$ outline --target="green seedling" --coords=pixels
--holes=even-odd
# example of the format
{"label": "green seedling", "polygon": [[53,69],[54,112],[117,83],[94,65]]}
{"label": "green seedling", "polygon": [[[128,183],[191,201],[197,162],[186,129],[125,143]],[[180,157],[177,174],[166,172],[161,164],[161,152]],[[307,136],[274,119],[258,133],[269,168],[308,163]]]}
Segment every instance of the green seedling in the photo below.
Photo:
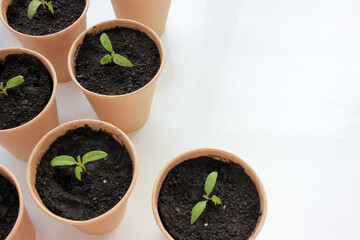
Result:
{"label": "green seedling", "polygon": [[21,84],[25,81],[24,80],[23,76],[19,75],[17,76],[12,78],[8,81],[7,82],[5,87],[3,86],[3,82],[0,83],[0,88],[1,92],[0,93],[3,94],[8,95],[6,91],[8,90],[6,89],[12,88]]}
{"label": "green seedling", "polygon": [[218,205],[222,204],[221,199],[213,194],[210,198],[210,195],[213,190],[214,186],[215,186],[218,174],[217,172],[213,172],[208,175],[208,176],[205,182],[205,184],[204,189],[206,193],[207,194],[202,196],[207,200],[198,202],[192,209],[191,214],[191,224],[193,224],[199,217],[202,213],[206,207],[207,202],[210,200],[216,205]]}
{"label": "green seedling", "polygon": [[41,0],[32,0],[29,5],[28,8],[28,18],[31,19],[32,19],[40,5],[43,5],[43,9],[46,10],[46,6],[47,7],[54,17],[54,12],[52,3],[51,1]]}
{"label": "green seedling", "polygon": [[77,178],[81,181],[81,175],[85,170],[86,172],[85,164],[86,164],[93,161],[99,160],[106,157],[108,153],[101,151],[91,151],[87,153],[81,158],[78,154],[77,158],[77,162],[73,157],[67,155],[63,155],[55,157],[51,162],[51,166],[56,166],[73,165],[77,165],[75,168],[75,174]]}
{"label": "green seedling", "polygon": [[102,33],[101,37],[100,35],[100,39],[102,46],[111,54],[106,54],[100,61],[101,65],[104,65],[112,62],[113,60],[115,64],[125,67],[132,67],[133,65],[129,60],[121,55],[114,52],[113,49],[111,42],[107,34],[106,33]]}

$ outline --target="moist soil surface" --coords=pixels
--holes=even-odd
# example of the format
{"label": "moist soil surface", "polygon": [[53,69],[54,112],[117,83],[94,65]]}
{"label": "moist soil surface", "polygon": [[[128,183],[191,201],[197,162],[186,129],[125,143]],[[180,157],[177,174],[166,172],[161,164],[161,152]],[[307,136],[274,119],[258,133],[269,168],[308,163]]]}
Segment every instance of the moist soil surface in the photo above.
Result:
{"label": "moist soil surface", "polygon": [[19,200],[18,193],[16,188],[8,179],[1,175],[0,176],[0,240],[4,240],[8,236],[12,229],[16,221],[18,215],[19,209]]}
{"label": "moist soil surface", "polygon": [[[174,239],[180,240],[199,239],[206,240],[213,239],[220,240],[228,239],[245,240],[251,235],[256,226],[258,219],[261,214],[260,209],[260,199],[255,185],[240,165],[230,162],[224,162],[216,160],[210,157],[202,157],[186,161],[174,167],[168,174],[161,188],[158,200],[158,209],[161,220],[165,228]],[[218,177],[213,191],[210,196],[215,195],[221,198],[223,204],[215,206],[211,201],[208,201],[205,210],[195,222],[191,226],[190,221],[192,208],[200,201],[206,200],[202,197],[205,195],[204,186],[207,176],[214,171],[218,171]]]}
{"label": "moist soil surface", "polygon": [[35,57],[27,54],[14,54],[6,56],[5,60],[0,60],[0,80],[5,87],[7,81],[16,76],[21,75],[24,77],[24,82],[17,86],[7,90],[8,95],[0,94],[0,129],[7,129],[19,126],[31,120],[39,114],[46,106],[51,96],[53,88],[53,82],[49,72],[42,62]]}
{"label": "moist soil surface", "polygon": [[[37,169],[35,186],[43,202],[50,211],[57,215],[68,219],[77,220],[87,220],[98,216],[106,212],[116,205],[121,199],[128,189],[132,180],[133,172],[133,167],[131,158],[125,147],[119,143],[108,133],[104,131],[94,131],[90,127],[86,126],[73,130],[67,131],[65,135],[61,136],[54,142],[43,156]],[[75,166],[58,166],[52,167],[50,163],[53,158],[60,155],[68,155],[76,158],[79,154],[81,157],[86,153],[95,150],[100,150],[105,152],[109,155],[102,159],[96,161],[90,162],[85,165],[86,171],[82,174],[80,182],[75,175]]]}
{"label": "moist soil surface", "polygon": [[108,36],[112,44],[114,52],[128,58],[132,63],[134,67],[125,67],[117,65],[113,62],[101,66],[100,61],[106,54],[110,54],[101,44],[100,37],[103,32],[96,34],[87,34],[82,44],[78,50],[78,54],[75,61],[76,65],[75,70],[77,80],[83,87],[93,92],[106,95],[117,95],[129,93],[141,88],[153,79],[160,67],[160,57],[158,49],[155,43],[144,33],[133,29],[117,27],[104,31]]}
{"label": "moist soil surface", "polygon": [[66,28],[71,25],[80,17],[84,10],[85,6],[85,0],[51,0],[53,6],[54,14],[53,16],[47,7],[44,9],[42,5],[39,6],[34,17],[30,20],[27,15],[28,7],[32,0],[14,0],[8,7],[6,14],[7,16],[8,23],[11,27],[19,32],[30,35],[46,35],[58,32]]}

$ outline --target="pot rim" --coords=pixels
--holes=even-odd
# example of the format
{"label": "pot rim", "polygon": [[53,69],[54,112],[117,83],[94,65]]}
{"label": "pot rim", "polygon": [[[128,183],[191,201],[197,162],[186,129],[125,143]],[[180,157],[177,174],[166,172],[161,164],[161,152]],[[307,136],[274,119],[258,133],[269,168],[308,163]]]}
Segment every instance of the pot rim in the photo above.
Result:
{"label": "pot rim", "polygon": [[[5,12],[5,17],[2,10],[5,3],[4,2],[6,1],[2,0],[1,0],[0,7],[0,18],[1,20],[4,24],[6,28],[10,30],[10,31],[19,35],[23,37],[42,39],[49,37],[56,37],[57,35],[61,35],[68,31],[68,30],[72,28],[76,25],[79,20],[86,16],[89,7],[90,1],[91,0],[85,0],[85,5],[84,9],[82,13],[77,20],[67,27],[57,32],[49,34],[43,35],[31,35],[23,33],[20,32],[11,27],[8,23],[6,15],[7,10],[8,6],[6,6]],[[8,4],[10,5],[12,1]]]}
{"label": "pot rim", "polygon": [[173,239],[173,237],[168,233],[163,224],[160,218],[158,210],[158,198],[163,182],[168,174],[169,171],[179,164],[190,159],[202,156],[209,156],[213,157],[217,160],[221,161],[228,160],[234,163],[238,164],[243,167],[246,174],[251,178],[255,185],[257,189],[259,195],[260,201],[260,207],[261,215],[258,220],[257,224],[254,230],[248,239],[250,240],[256,238],[261,230],[264,224],[267,212],[267,202],[265,190],[262,183],[260,179],[254,170],[246,162],[236,155],[226,151],[220,149],[212,148],[197,148],[183,153],[177,156],[165,164],[165,165],[159,173],[154,184],[152,195],[152,208],[154,217],[157,224],[161,231],[167,239]]}
{"label": "pot rim", "polygon": [[1,175],[8,179],[15,187],[18,193],[19,203],[19,209],[17,218],[10,232],[6,238],[7,239],[13,238],[15,234],[20,228],[22,217],[24,214],[25,209],[23,192],[22,191],[21,186],[14,174],[7,168],[4,166],[0,164],[0,175]]}
{"label": "pot rim", "polygon": [[[135,94],[147,88],[152,84],[158,79],[163,69],[165,60],[165,54],[164,47],[160,38],[153,30],[144,24],[133,20],[125,19],[114,19],[99,23],[89,28],[80,34],[73,43],[70,49],[68,56],[68,69],[72,80],[83,92],[94,96],[106,98],[116,98],[134,95]],[[115,27],[124,27],[136,30],[145,33],[157,46],[160,57],[160,66],[157,72],[153,78],[146,84],[142,87],[132,92],[123,94],[115,95],[107,95],[93,92],[83,87],[77,80],[74,72],[75,62],[78,50],[81,45],[86,34],[98,33]],[[124,26],[124,24],[136,25],[136,28]]]}
{"label": "pot rim", "polygon": [[52,79],[53,83],[53,87],[52,92],[50,98],[45,106],[41,111],[40,113],[30,120],[18,126],[12,128],[6,129],[0,129],[0,132],[3,133],[14,131],[17,131],[18,129],[26,127],[34,122],[39,118],[43,116],[50,107],[52,103],[56,100],[57,84],[58,84],[55,70],[49,60],[39,53],[29,49],[23,48],[3,48],[5,49],[0,49],[0,54],[6,51],[10,51],[10,53],[5,56],[5,58],[0,59],[1,60],[6,58],[6,56],[13,54],[21,54],[23,53],[34,56],[45,66],[49,73]]}
{"label": "pot rim", "polygon": [[[109,123],[100,120],[90,119],[79,119],[81,120],[76,120],[65,123],[53,129],[44,136],[38,143],[32,152],[29,159],[26,171],[26,178],[27,186],[31,196],[40,209],[53,218],[59,221],[75,226],[81,226],[95,223],[101,220],[109,215],[114,211],[120,208],[122,203],[127,201],[136,183],[138,175],[138,161],[134,146],[130,140],[124,132],[115,126]],[[61,130],[66,129],[66,131],[70,129],[75,129],[83,126],[87,125],[91,128],[95,125],[101,125],[109,127],[113,129],[114,131],[108,133],[114,136],[118,136],[122,142],[121,144],[125,147],[128,152],[132,154],[133,174],[132,178],[131,183],[126,192],[122,197],[119,202],[106,212],[96,217],[86,220],[73,220],[62,217],[57,215],[52,212],[43,204],[41,199],[35,187],[36,170],[34,176],[31,175],[32,165],[36,164],[35,168],[37,167],[41,159],[35,159],[35,156],[39,149],[42,145],[47,144],[47,138],[53,134],[57,137],[55,139],[62,135],[57,132],[61,132]],[[78,127],[75,128],[71,128],[74,124]],[[42,157],[45,152],[42,152],[41,155]],[[31,183],[32,179],[34,179],[34,183]],[[47,145],[49,146],[52,142]],[[33,162],[37,161],[37,163]]]}

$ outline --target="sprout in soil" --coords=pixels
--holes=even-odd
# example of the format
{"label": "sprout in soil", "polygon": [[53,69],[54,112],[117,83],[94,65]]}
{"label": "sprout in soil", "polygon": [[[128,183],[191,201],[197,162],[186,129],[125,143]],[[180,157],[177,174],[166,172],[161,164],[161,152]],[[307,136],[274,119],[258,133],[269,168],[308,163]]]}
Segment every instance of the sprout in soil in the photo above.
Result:
{"label": "sprout in soil", "polygon": [[101,65],[104,65],[114,61],[115,64],[125,67],[132,67],[133,65],[128,59],[114,52],[113,49],[111,42],[109,38],[106,33],[102,33],[100,40],[102,45],[107,51],[111,53],[112,54],[106,54],[100,61]]}
{"label": "sprout in soil", "polygon": [[87,153],[81,158],[78,154],[77,158],[77,162],[73,157],[67,155],[63,155],[55,157],[51,162],[51,166],[56,166],[73,165],[77,165],[75,168],[75,174],[77,178],[81,181],[81,173],[83,173],[83,171],[86,171],[85,164],[94,161],[99,160],[106,157],[108,153],[101,151],[91,151]]}
{"label": "sprout in soil", "polygon": [[0,88],[1,92],[0,93],[3,94],[8,95],[6,91],[8,90],[6,89],[12,88],[21,84],[25,81],[24,80],[23,76],[19,75],[17,76],[12,78],[8,81],[7,82],[5,87],[3,86],[3,82],[0,83]]}
{"label": "sprout in soil", "polygon": [[204,210],[206,206],[207,201],[212,200],[212,202],[216,205],[222,204],[221,199],[218,197],[214,195],[213,194],[210,198],[210,195],[213,190],[214,186],[215,186],[218,174],[217,172],[213,172],[208,175],[208,176],[205,183],[204,189],[206,193],[207,194],[202,196],[207,200],[198,202],[192,209],[191,216],[191,224],[192,224],[197,220]]}
{"label": "sprout in soil", "polygon": [[37,10],[41,4],[43,5],[43,9],[46,10],[46,6],[52,14],[54,17],[54,12],[52,3],[51,1],[41,0],[32,0],[29,5],[28,8],[28,18],[31,19],[32,19],[34,15],[35,15]]}

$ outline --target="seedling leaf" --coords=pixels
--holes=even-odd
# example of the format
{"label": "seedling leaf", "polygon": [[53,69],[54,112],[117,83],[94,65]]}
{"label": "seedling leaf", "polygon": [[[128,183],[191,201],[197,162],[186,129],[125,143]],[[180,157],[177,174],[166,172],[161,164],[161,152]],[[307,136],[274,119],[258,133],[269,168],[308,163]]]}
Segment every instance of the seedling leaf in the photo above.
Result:
{"label": "seedling leaf", "polygon": [[223,203],[222,202],[220,198],[214,195],[211,197],[211,199],[215,205],[219,205]]}
{"label": "seedling leaf", "polygon": [[110,63],[112,61],[112,57],[108,54],[106,55],[102,58],[100,62],[102,66],[103,65]]}
{"label": "seedling leaf", "polygon": [[191,214],[191,224],[192,224],[197,220],[204,210],[206,206],[206,202],[208,201],[202,201],[198,202],[192,209]]}
{"label": "seedling leaf", "polygon": [[111,53],[113,52],[113,50],[111,42],[107,34],[106,33],[102,33],[102,36],[101,34],[100,39],[101,43],[105,49]]}
{"label": "seedling leaf", "polygon": [[221,199],[218,197],[214,195],[210,197],[211,192],[212,192],[217,180],[218,173],[214,171],[209,174],[206,179],[204,189],[206,193],[207,194],[202,196],[207,200],[199,202],[193,207],[193,208],[191,212],[191,224],[193,224],[202,213],[206,207],[206,203],[210,200],[216,205],[222,204]]}
{"label": "seedling leaf", "polygon": [[203,195],[204,198],[208,200],[212,199],[208,196],[206,195],[205,195]]}
{"label": "seedling leaf", "polygon": [[56,166],[69,165],[73,165],[77,164],[76,160],[72,157],[67,155],[60,155],[62,156],[58,156],[54,158],[51,162],[51,166]]}
{"label": "seedling leaf", "polygon": [[51,1],[47,2],[46,5],[47,5],[49,10],[52,14],[53,16],[54,14],[53,6]]}
{"label": "seedling leaf", "polygon": [[23,83],[24,81],[24,77],[20,75],[17,76],[12,78],[6,83],[6,87],[4,88],[8,89],[19,85]]}
{"label": "seedling leaf", "polygon": [[107,153],[102,151],[93,151],[86,153],[83,157],[83,163],[84,165],[89,162],[98,160],[106,157],[107,155]]}
{"label": "seedling leaf", "polygon": [[103,158],[107,156],[107,153],[102,151],[95,150],[87,153],[81,158],[79,154],[77,157],[77,161],[76,159],[72,157],[67,155],[63,155],[55,157],[51,162],[51,166],[73,165],[77,165],[75,168],[75,174],[77,178],[81,181],[81,175],[85,170],[86,172],[85,164],[89,162],[98,160]]}
{"label": "seedling leaf", "polygon": [[217,172],[213,172],[209,174],[206,180],[204,189],[208,197],[210,195],[213,190],[214,187],[217,179],[218,174]]}
{"label": "seedling leaf", "polygon": [[100,35],[100,40],[102,45],[105,49],[111,53],[111,55],[108,54],[103,57],[100,61],[100,64],[103,65],[110,63],[112,61],[114,61],[117,65],[125,67],[132,67],[133,65],[128,59],[121,55],[114,52],[113,49],[111,42],[107,34],[106,33],[102,33],[101,37]]}
{"label": "seedling leaf", "polygon": [[28,11],[28,18],[31,19],[32,19],[36,12],[38,8],[42,3],[40,0],[34,0],[29,4]]}
{"label": "seedling leaf", "polygon": [[113,61],[118,65],[126,67],[132,67],[133,65],[128,59],[118,54],[115,54],[113,58]]}
{"label": "seedling leaf", "polygon": [[3,88],[3,82],[1,82],[0,85],[0,90],[4,89]]}
{"label": "seedling leaf", "polygon": [[79,166],[76,166],[75,170],[75,174],[77,178],[81,181],[81,175],[83,172],[83,168]]}

